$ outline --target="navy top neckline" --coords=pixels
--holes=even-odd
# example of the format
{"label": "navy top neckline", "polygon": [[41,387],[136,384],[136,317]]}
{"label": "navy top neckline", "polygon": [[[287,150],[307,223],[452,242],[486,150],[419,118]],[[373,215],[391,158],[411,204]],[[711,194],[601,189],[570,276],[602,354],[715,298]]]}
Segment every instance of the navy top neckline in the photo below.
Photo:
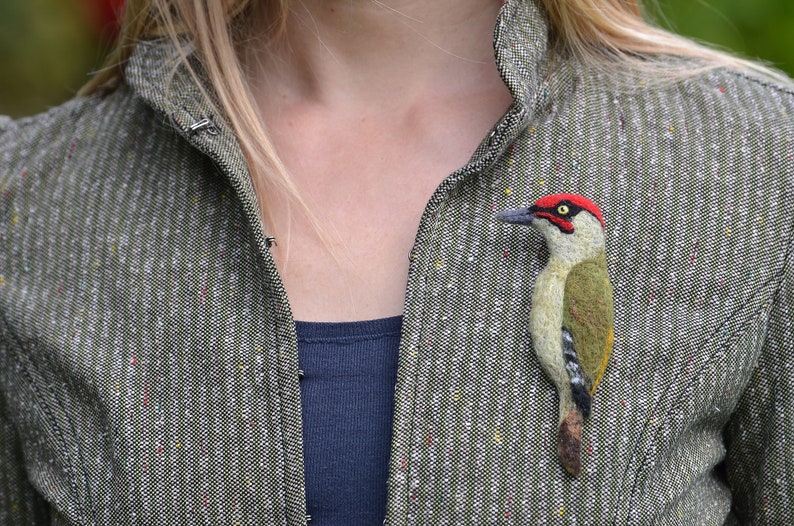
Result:
{"label": "navy top neckline", "polygon": [[299,342],[315,343],[325,341],[357,341],[391,335],[399,335],[402,324],[402,315],[366,320],[346,322],[308,321],[295,321],[296,329]]}

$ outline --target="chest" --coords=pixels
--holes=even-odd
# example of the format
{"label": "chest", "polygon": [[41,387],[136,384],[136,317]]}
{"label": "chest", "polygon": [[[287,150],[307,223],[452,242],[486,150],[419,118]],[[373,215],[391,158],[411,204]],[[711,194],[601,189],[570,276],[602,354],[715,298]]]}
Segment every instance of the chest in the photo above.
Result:
{"label": "chest", "polygon": [[530,312],[530,322],[533,327],[560,326],[562,322],[562,308],[564,296],[566,279],[570,270],[570,266],[563,263],[558,259],[552,258],[544,268],[537,276],[532,295],[532,306]]}

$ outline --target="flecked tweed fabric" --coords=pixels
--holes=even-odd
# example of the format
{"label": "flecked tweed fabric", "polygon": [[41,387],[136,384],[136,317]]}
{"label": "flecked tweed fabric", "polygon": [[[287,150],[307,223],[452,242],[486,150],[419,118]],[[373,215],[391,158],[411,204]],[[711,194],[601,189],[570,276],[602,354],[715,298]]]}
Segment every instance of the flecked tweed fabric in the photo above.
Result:
{"label": "flecked tweed fabric", "polygon": [[[794,395],[792,305],[792,189],[794,185],[794,95],[790,89],[723,69],[667,85],[639,79],[630,85],[576,64],[548,50],[545,17],[530,0],[508,0],[495,29],[496,59],[516,102],[465,166],[444,180],[427,205],[411,256],[396,391],[387,524],[395,525],[486,524],[775,524],[794,524]],[[289,306],[269,252],[242,156],[231,132],[216,116],[216,129],[189,130],[209,112],[166,43],[141,44],[127,69],[129,84],[108,95],[79,99],[31,119],[0,122],[0,308],[3,334],[0,362],[0,524],[104,525],[109,524],[304,524],[305,518],[296,336]],[[614,350],[583,431],[583,474],[574,480],[555,458],[556,394],[534,357],[527,327],[533,281],[547,258],[539,235],[497,222],[495,212],[527,205],[543,195],[560,192],[582,193],[602,207],[607,225],[606,251],[616,310]]]}

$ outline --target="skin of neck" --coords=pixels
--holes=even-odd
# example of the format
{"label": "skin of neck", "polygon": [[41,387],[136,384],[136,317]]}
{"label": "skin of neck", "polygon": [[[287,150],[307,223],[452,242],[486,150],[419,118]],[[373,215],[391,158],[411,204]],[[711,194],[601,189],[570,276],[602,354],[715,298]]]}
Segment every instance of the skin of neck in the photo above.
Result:
{"label": "skin of neck", "polygon": [[271,96],[337,107],[387,104],[405,107],[412,100],[427,100],[435,92],[441,97],[464,95],[483,88],[482,78],[499,80],[493,59],[492,36],[494,24],[502,2],[497,0],[297,0],[291,5],[285,38],[255,54],[260,67],[256,68],[254,83]]}
{"label": "skin of neck", "polygon": [[[273,229],[280,238],[274,256],[296,320],[344,321],[377,318],[402,313],[408,270],[408,258],[426,202],[442,180],[465,163],[514,100],[497,71],[493,48],[493,31],[502,0],[293,0],[284,37],[275,43],[251,37],[241,55],[262,121],[297,191],[317,221],[312,224],[298,206],[284,207],[290,197],[272,192],[258,197],[271,203]],[[261,35],[265,35],[269,21],[262,15]]]}

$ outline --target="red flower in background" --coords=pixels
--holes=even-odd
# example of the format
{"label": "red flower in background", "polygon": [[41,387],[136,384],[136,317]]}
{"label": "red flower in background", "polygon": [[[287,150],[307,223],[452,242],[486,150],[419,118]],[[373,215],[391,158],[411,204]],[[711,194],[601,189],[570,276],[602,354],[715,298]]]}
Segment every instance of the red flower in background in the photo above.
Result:
{"label": "red flower in background", "polygon": [[120,24],[120,19],[124,6],[124,0],[80,0],[90,24],[101,38],[111,44],[113,43],[118,35]]}

